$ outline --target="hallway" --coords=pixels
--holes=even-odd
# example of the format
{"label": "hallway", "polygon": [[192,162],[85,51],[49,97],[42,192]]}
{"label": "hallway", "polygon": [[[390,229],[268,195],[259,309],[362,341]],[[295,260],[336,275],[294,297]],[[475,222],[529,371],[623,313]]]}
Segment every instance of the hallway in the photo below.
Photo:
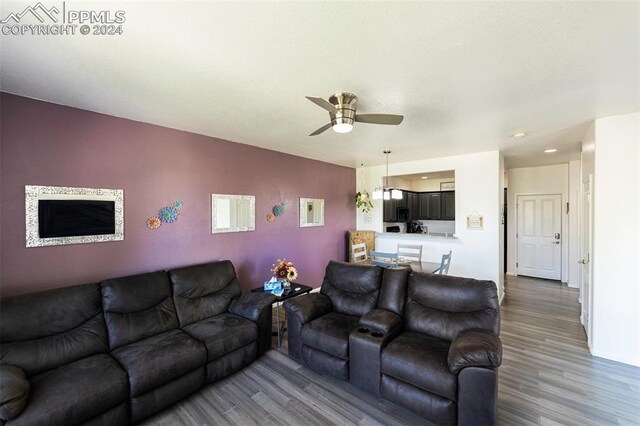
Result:
{"label": "hallway", "polygon": [[503,362],[499,375],[499,397],[498,424],[505,425],[557,424],[574,425],[640,425],[640,368],[591,356],[588,350],[584,331],[579,321],[580,307],[578,300],[579,291],[556,282],[523,277],[508,276],[505,283],[506,293],[501,310],[502,320],[501,337],[504,349]]}

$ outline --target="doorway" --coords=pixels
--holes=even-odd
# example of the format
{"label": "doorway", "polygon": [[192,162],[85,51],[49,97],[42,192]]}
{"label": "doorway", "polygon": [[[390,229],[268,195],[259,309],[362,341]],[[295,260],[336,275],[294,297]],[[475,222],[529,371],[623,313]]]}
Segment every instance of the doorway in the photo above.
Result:
{"label": "doorway", "polygon": [[561,280],[562,268],[562,243],[561,239],[562,231],[562,196],[558,194],[546,194],[544,195],[518,195],[516,204],[517,216],[517,251],[516,266],[517,274],[546,279]]}

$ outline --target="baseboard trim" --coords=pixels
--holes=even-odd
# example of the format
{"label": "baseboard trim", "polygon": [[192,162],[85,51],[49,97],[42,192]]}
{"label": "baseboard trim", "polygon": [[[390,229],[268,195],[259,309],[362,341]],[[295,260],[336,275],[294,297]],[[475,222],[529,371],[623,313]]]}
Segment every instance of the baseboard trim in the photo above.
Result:
{"label": "baseboard trim", "polygon": [[588,341],[588,346],[592,356],[620,363],[636,367],[640,367],[640,362],[634,362],[634,360],[623,358],[617,356],[605,355],[593,350],[591,346]]}
{"label": "baseboard trim", "polygon": [[509,276],[518,276],[517,273],[510,272],[506,272],[506,275]]}

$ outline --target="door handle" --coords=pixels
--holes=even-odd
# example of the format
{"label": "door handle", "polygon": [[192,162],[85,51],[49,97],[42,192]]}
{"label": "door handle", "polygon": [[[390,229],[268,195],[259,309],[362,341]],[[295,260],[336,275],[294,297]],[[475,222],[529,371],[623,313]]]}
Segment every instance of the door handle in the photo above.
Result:
{"label": "door handle", "polygon": [[552,244],[560,244],[560,241],[553,241]]}
{"label": "door handle", "polygon": [[586,263],[586,261],[584,260],[579,260],[578,263],[585,265]]}

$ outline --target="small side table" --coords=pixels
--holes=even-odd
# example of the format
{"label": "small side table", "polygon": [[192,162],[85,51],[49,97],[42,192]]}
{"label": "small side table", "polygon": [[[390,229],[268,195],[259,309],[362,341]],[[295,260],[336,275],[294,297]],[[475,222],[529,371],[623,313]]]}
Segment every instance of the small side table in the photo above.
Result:
{"label": "small side table", "polygon": [[[279,348],[281,345],[282,334],[284,331],[284,326],[281,327],[280,318],[280,306],[281,302],[290,298],[309,293],[314,288],[298,283],[292,282],[290,288],[289,292],[285,292],[280,296],[276,297],[275,304],[276,302],[276,311],[277,333],[276,331],[277,339],[277,347]],[[251,292],[264,292],[263,286],[262,286],[251,289]]]}

